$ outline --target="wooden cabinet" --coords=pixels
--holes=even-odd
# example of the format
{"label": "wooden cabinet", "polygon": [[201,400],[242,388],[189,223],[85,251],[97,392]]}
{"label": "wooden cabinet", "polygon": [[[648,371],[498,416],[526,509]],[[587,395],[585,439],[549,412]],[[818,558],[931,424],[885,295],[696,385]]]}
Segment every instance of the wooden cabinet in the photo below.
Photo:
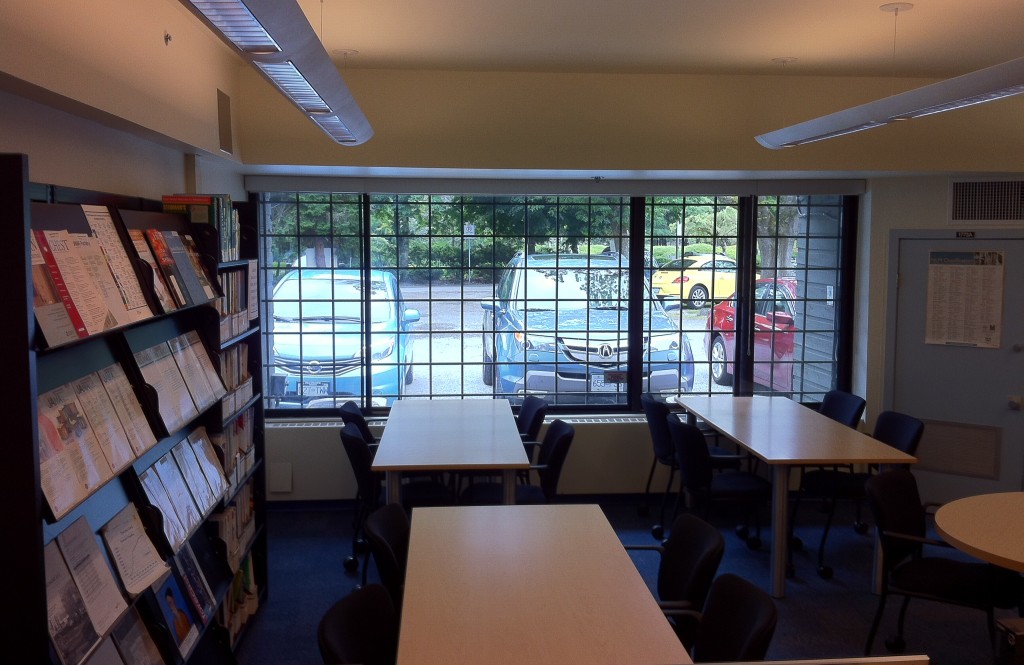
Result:
{"label": "wooden cabinet", "polygon": [[[22,155],[0,155],[0,193],[6,205],[0,230],[0,267],[8,331],[4,336],[6,380],[2,382],[2,408],[6,415],[3,475],[0,490],[5,539],[0,564],[10,575],[9,605],[0,632],[8,645],[18,645],[25,662],[62,662],[50,636],[56,628],[49,623],[44,547],[84,517],[111,569],[130,613],[138,612],[166,663],[230,663],[246,620],[266,595],[266,549],[260,330],[257,293],[250,301],[247,289],[254,288],[257,251],[255,209],[246,202],[238,207],[242,233],[238,260],[220,263],[219,236],[179,215],[161,213],[161,202],[29,183],[27,158]],[[146,318],[50,348],[40,333],[34,316],[30,234],[34,217],[84,204],[105,206],[120,229],[171,225],[194,236],[210,275],[215,275],[215,299],[162,313],[142,265],[135,267],[154,313]],[[41,472],[38,396],[114,364],[122,368],[153,432],[155,442],[59,512],[52,509]],[[126,592],[100,536],[103,526],[130,504],[135,506],[155,547],[167,563],[175,562],[186,546],[208,585],[213,606],[197,624],[197,634],[186,650],[178,647],[152,588],[133,596]],[[162,460],[204,432],[227,479],[227,486],[189,528],[183,542],[175,545],[164,532],[163,513],[148,498],[141,479]],[[159,403],[168,398],[146,380],[135,357],[138,351],[188,335],[197,338],[224,385],[224,395],[206,404],[180,426],[167,427]],[[244,303],[224,324],[225,285],[231,289],[232,306]]]}

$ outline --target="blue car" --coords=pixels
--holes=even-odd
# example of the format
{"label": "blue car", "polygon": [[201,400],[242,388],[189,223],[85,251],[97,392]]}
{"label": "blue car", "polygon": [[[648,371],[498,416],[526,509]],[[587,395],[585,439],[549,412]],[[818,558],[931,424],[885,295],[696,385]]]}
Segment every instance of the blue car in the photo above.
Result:
{"label": "blue car", "polygon": [[[418,310],[406,308],[394,274],[376,270],[370,271],[369,284],[371,293],[370,322],[364,322],[363,275],[358,269],[301,268],[287,272],[274,288],[272,302],[271,398],[282,408],[321,407],[336,406],[349,399],[360,401],[363,391],[364,371],[368,364],[373,406],[388,406],[403,394],[404,386],[412,381],[412,350],[410,326],[420,318]],[[371,335],[370,358],[364,357],[363,349],[366,327]]]}
{"label": "blue car", "polygon": [[[595,404],[624,402],[628,352],[627,318],[628,268],[619,255],[535,254],[515,257],[503,271],[493,299],[480,301],[483,309],[483,382],[494,387],[494,394],[515,399],[529,393],[543,395],[549,402],[564,404]],[[661,305],[645,292],[643,317],[645,346],[641,370],[643,392],[686,393],[692,388],[694,377],[693,355],[687,338]]]}

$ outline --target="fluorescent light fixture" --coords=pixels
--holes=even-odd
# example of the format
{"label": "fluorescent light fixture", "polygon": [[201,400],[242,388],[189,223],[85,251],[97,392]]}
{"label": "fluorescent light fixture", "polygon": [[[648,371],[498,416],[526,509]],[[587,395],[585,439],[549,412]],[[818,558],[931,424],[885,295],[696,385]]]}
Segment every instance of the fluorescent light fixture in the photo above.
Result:
{"label": "fluorescent light fixture", "polygon": [[345,84],[319,39],[295,0],[180,0],[223,39],[235,48],[313,122],[338,143],[349,145],[361,144],[373,137],[373,130]]}
{"label": "fluorescent light fixture", "polygon": [[757,136],[756,140],[765,147],[772,149],[791,147],[835,137],[884,125],[893,122],[915,118],[974,105],[1024,93],[1024,57],[895,95]]}

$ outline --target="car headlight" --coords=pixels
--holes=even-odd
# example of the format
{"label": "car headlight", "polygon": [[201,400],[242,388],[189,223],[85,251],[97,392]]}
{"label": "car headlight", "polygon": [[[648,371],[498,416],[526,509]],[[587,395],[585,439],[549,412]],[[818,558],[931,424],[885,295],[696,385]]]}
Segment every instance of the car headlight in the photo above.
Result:
{"label": "car headlight", "polygon": [[514,333],[515,341],[526,350],[542,352],[556,352],[556,344],[554,339],[550,337],[535,335],[529,336],[525,333],[521,332]]}
{"label": "car headlight", "polygon": [[383,343],[374,343],[371,348],[372,350],[372,360],[382,360],[390,356],[394,351],[396,343],[396,338],[393,336],[388,336]]}
{"label": "car headlight", "polygon": [[659,352],[675,350],[679,348],[679,335],[658,335],[650,337],[649,352]]}

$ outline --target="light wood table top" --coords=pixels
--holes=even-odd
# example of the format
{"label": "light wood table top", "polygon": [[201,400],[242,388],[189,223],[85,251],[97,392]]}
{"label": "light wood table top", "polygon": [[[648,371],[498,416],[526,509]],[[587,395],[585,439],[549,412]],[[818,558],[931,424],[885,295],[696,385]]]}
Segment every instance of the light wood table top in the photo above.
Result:
{"label": "light wood table top", "polygon": [[915,463],[915,458],[854,429],[843,425],[821,414],[788,398],[767,396],[735,397],[728,395],[684,395],[677,398],[679,404],[767,464],[807,465],[853,463],[906,464]]}
{"label": "light wood table top", "polygon": [[952,501],[939,508],[935,515],[936,530],[948,542],[965,552],[985,561],[1024,573],[1024,492],[1005,492],[972,496]]}
{"label": "light wood table top", "polygon": [[454,399],[426,400],[402,399],[393,404],[371,468],[375,471],[412,471],[486,469],[524,469],[530,466],[508,399]]}
{"label": "light wood table top", "polygon": [[791,466],[850,464],[910,464],[916,462],[916,458],[829,418],[788,398],[768,396],[735,397],[731,395],[694,395],[684,394],[677,397],[677,402],[691,415],[697,417],[771,467],[772,471],[772,520],[770,593],[777,598],[784,598],[789,534],[789,479]]}
{"label": "light wood table top", "polygon": [[413,513],[397,665],[450,665],[454,663],[557,665],[584,663],[591,665],[667,665],[692,662],[598,505],[533,505],[529,506],[468,506],[416,509]]}

